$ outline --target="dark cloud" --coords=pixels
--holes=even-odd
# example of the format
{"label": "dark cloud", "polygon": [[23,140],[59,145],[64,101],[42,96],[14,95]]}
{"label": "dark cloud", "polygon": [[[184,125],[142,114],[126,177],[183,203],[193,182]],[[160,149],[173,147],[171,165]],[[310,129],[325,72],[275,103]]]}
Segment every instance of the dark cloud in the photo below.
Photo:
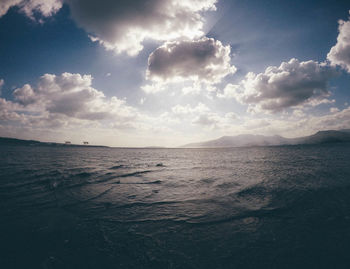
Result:
{"label": "dark cloud", "polygon": [[92,40],[98,41],[108,49],[116,51],[117,53],[126,52],[131,55],[136,55],[142,48],[142,43],[144,39],[163,40],[169,40],[179,38],[194,38],[202,35],[203,19],[200,14],[201,11],[215,9],[215,4],[216,0],[183,0],[179,1],[169,0],[135,0],[131,1],[121,0],[65,0],[69,5],[71,9],[73,19],[91,35]]}
{"label": "dark cloud", "polygon": [[147,78],[151,80],[164,82],[169,81],[188,79],[205,81],[209,83],[217,83],[225,76],[236,71],[235,67],[230,65],[230,46],[223,46],[221,42],[210,38],[205,38],[195,41],[168,42],[151,53],[148,62]]}

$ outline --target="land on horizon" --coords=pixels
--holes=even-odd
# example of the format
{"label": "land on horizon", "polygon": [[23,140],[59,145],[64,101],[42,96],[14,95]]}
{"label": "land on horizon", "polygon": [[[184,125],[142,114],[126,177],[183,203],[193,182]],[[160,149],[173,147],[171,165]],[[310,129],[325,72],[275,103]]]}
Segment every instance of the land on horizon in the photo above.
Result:
{"label": "land on horizon", "polygon": [[[121,147],[124,148],[144,148],[150,149],[173,148],[222,148],[239,147],[262,146],[275,146],[290,145],[313,144],[350,142],[350,129],[342,129],[340,130],[331,130],[319,131],[312,135],[293,138],[287,138],[278,135],[270,136],[251,134],[242,134],[234,136],[223,136],[217,139],[201,142],[191,143],[175,147],[148,146],[144,147]],[[52,142],[43,142],[36,140],[26,140],[14,138],[0,137],[0,145],[20,145],[39,146],[46,145],[44,146],[67,147],[96,147],[121,148],[119,147],[112,147],[104,145],[97,145],[71,144]]]}

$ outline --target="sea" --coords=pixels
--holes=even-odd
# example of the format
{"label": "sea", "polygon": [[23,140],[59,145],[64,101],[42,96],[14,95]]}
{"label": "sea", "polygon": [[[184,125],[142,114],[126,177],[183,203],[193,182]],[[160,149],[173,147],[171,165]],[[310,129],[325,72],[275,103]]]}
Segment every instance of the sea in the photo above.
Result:
{"label": "sea", "polygon": [[207,149],[143,149],[127,148],[30,146],[4,145],[0,146],[0,268],[40,269],[65,268],[101,269],[108,268],[136,269],[143,268],[201,268],[328,268],[350,268],[350,143],[333,144]]}

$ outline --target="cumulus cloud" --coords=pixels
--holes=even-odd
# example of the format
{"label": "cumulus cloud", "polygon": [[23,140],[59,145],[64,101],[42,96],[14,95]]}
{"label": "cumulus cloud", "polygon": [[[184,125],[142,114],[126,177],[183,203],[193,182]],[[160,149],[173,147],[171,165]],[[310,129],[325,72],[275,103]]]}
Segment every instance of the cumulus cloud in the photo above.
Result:
{"label": "cumulus cloud", "polygon": [[137,0],[131,1],[117,0],[113,1],[109,0],[101,0],[97,2],[94,0],[64,0],[69,4],[73,19],[90,34],[91,40],[100,42],[107,50],[113,50],[117,53],[126,52],[130,55],[135,55],[143,49],[142,42],[146,39],[150,39],[160,41],[174,40],[180,38],[192,39],[203,35],[203,22],[202,11],[215,10],[215,4],[217,0]]}
{"label": "cumulus cloud", "polygon": [[236,68],[230,64],[231,59],[230,54],[230,46],[223,46],[221,42],[210,38],[205,37],[199,40],[187,41],[179,41],[167,42],[155,50],[149,57],[148,62],[147,79],[158,82],[171,82],[181,80],[185,80],[204,81],[209,84],[218,83],[223,78],[229,74],[235,73]]}
{"label": "cumulus cloud", "polygon": [[[99,121],[110,120],[108,121],[123,122],[132,121],[137,115],[136,111],[131,107],[127,106],[124,100],[113,97],[109,99],[104,96],[103,92],[97,90],[92,87],[92,77],[89,75],[85,75],[66,73],[60,75],[46,74],[40,77],[39,81],[35,87],[27,84],[20,88],[13,90],[14,101],[10,101],[3,99],[0,108],[3,114],[9,115],[10,112],[20,115],[26,116],[32,120],[41,121],[51,120],[53,118],[68,121],[76,120]],[[30,116],[35,114],[35,117]]]}
{"label": "cumulus cloud", "polygon": [[19,103],[26,106],[27,105],[37,102],[35,94],[32,88],[29,84],[25,84],[22,88],[19,88],[15,90],[13,94],[15,98],[18,102]]}
{"label": "cumulus cloud", "polygon": [[334,65],[339,65],[350,73],[350,21],[346,21],[340,20],[339,23],[339,34],[337,38],[337,42],[335,46],[333,46],[327,56],[327,58],[333,66]]}
{"label": "cumulus cloud", "polygon": [[29,17],[33,19],[35,18],[34,14],[35,12],[39,12],[42,16],[47,17],[52,15],[58,11],[62,6],[62,1],[64,0],[1,0],[0,5],[0,17],[6,14],[8,10],[12,7],[18,7],[20,11],[24,13]]}
{"label": "cumulus cloud", "polygon": [[323,103],[328,103],[333,101],[327,99],[330,95],[328,87],[329,79],[333,77],[337,74],[335,70],[324,63],[320,63],[313,61],[300,62],[298,59],[292,59],[288,62],[283,62],[279,67],[273,66],[268,67],[265,72],[260,74],[248,73],[245,78],[237,85],[228,84],[225,88],[223,94],[220,94],[219,97],[228,98],[236,98],[240,103],[249,104],[252,111],[266,111],[275,112],[283,110],[290,107],[295,107],[307,104],[313,106]]}

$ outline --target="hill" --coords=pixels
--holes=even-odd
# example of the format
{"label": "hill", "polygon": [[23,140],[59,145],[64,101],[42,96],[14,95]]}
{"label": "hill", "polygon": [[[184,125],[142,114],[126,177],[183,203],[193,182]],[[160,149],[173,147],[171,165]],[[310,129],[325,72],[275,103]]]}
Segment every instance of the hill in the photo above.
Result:
{"label": "hill", "polygon": [[236,147],[259,146],[269,146],[286,145],[309,144],[315,144],[337,142],[350,142],[350,129],[344,130],[336,130],[320,131],[312,135],[303,137],[295,138],[287,138],[277,135],[273,136],[269,136],[246,134],[234,136],[224,136],[220,138],[213,140],[203,142],[193,143],[181,146],[181,148],[217,148]]}

